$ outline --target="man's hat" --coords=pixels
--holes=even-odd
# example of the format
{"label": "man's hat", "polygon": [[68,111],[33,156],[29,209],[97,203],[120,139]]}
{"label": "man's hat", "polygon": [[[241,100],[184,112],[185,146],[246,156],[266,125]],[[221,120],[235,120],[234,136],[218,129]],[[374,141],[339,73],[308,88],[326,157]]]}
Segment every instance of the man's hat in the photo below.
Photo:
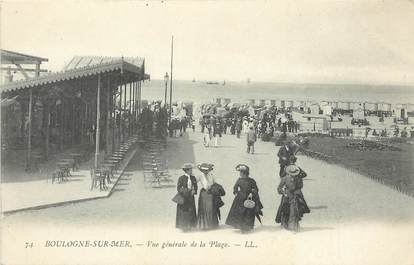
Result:
{"label": "man's hat", "polygon": [[296,165],[290,165],[286,167],[285,170],[286,173],[292,176],[297,176],[300,172],[299,166],[298,168]]}
{"label": "man's hat", "polygon": [[184,163],[182,167],[183,171],[185,169],[192,169],[193,167],[194,166],[190,163],[186,163],[185,164]]}
{"label": "man's hat", "polygon": [[242,171],[249,172],[249,167],[247,165],[243,164],[238,164],[235,169],[238,171]]}
{"label": "man's hat", "polygon": [[202,164],[198,164],[197,166],[200,171],[209,171],[213,170],[214,166],[213,164],[205,163],[200,163]]}

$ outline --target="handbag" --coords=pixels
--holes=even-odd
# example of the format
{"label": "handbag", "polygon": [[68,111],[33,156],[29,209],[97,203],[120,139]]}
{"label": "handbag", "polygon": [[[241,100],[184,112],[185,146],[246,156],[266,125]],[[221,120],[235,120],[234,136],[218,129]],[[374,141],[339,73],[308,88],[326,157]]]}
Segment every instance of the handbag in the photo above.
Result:
{"label": "handbag", "polygon": [[180,205],[183,205],[184,203],[184,197],[179,193],[177,193],[172,199],[172,201]]}
{"label": "handbag", "polygon": [[251,209],[255,207],[255,203],[252,199],[252,193],[250,193],[247,198],[244,202],[243,204],[245,208]]}

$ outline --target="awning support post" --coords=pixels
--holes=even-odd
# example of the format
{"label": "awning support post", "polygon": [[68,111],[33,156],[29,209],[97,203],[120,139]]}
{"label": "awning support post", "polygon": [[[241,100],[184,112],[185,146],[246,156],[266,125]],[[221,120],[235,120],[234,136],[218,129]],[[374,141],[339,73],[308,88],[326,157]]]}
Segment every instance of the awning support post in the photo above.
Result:
{"label": "awning support post", "polygon": [[101,74],[98,74],[98,82],[97,93],[97,97],[96,122],[96,133],[95,142],[96,140],[95,147],[95,156],[94,167],[97,168],[98,168],[98,162],[100,146],[99,147],[100,141],[100,98],[101,78]]}

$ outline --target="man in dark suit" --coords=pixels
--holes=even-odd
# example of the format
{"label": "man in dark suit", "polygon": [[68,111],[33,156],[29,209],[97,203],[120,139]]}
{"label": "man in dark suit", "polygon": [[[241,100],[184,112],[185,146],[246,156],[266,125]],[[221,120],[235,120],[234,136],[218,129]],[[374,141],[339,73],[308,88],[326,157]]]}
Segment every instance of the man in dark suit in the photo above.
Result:
{"label": "man in dark suit", "polygon": [[280,168],[279,176],[282,177],[286,174],[285,171],[285,167],[296,162],[296,159],[295,154],[299,146],[293,141],[286,141],[284,145],[280,147],[278,153]]}
{"label": "man in dark suit", "polygon": [[184,231],[188,231],[195,227],[196,227],[197,218],[196,216],[195,197],[193,196],[197,194],[198,187],[196,178],[192,175],[192,171],[193,165],[189,163],[185,163],[182,168],[185,174],[179,177],[177,185],[177,190],[184,200],[182,204],[177,204],[176,227],[181,229]]}

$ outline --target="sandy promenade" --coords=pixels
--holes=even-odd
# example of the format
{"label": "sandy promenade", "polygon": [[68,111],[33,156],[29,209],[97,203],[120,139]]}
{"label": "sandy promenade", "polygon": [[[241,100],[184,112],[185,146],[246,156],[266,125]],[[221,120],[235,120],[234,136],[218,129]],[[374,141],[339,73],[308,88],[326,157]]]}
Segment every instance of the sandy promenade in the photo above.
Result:
{"label": "sandy promenade", "polygon": [[[228,193],[223,199],[226,205],[221,209],[223,220],[227,215],[233,198],[232,187],[238,175],[234,168],[237,163],[247,163],[251,168],[251,175],[257,181],[264,208],[263,225],[257,223],[254,233],[243,235],[223,224],[219,230],[208,232],[183,233],[175,229],[175,205],[170,201],[176,192],[175,188],[155,189],[144,189],[139,153],[133,158],[111,198],[40,210],[17,213],[6,217],[2,220],[1,240],[8,245],[2,245],[4,252],[2,263],[9,264],[167,264],[264,264],[414,264],[414,200],[389,188],[346,169],[302,156],[298,158],[299,165],[309,174],[304,183],[304,193],[312,212],[301,222],[302,232],[295,234],[282,230],[273,220],[280,201],[276,188],[279,180],[276,156],[277,148],[270,143],[258,142],[255,155],[245,154],[245,138],[239,139],[233,136],[224,135],[221,148],[203,148],[201,134],[189,132],[186,136],[169,140],[169,148],[165,155],[169,161],[171,172],[176,180],[181,172],[179,168],[183,162],[210,162],[215,164],[215,173]],[[122,248],[45,248],[46,240],[126,240],[131,242],[132,247]],[[199,245],[200,240],[206,243],[205,247],[189,247],[193,241]],[[33,248],[25,248],[25,242],[33,242]],[[178,247],[179,243],[187,243],[187,247]],[[16,255],[11,255],[14,248]]]}

